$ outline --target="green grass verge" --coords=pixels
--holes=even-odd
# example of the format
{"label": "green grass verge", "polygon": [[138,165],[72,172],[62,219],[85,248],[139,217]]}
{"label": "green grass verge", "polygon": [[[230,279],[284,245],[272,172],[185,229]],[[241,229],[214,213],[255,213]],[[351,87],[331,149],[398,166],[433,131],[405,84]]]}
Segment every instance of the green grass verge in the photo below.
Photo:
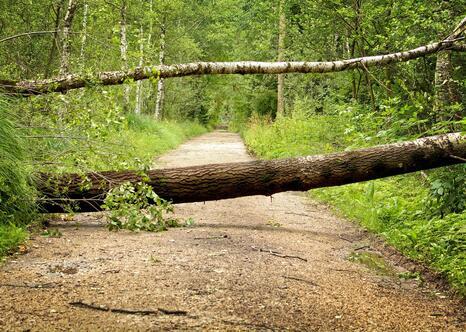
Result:
{"label": "green grass verge", "polygon": [[[445,214],[443,218],[433,209],[434,202],[430,194],[431,184],[417,173],[337,187],[317,189],[309,192],[311,197],[330,204],[340,214],[358,223],[367,229],[381,235],[391,244],[409,257],[428,264],[448,278],[452,286],[462,295],[466,295],[466,212],[452,213]],[[344,120],[339,116],[312,116],[304,118],[280,118],[273,123],[256,120],[251,121],[242,134],[248,148],[260,158],[267,159],[326,153],[341,150],[354,142],[345,132]],[[452,172],[464,173],[464,169],[456,168]],[[430,177],[441,171],[426,172]]]}

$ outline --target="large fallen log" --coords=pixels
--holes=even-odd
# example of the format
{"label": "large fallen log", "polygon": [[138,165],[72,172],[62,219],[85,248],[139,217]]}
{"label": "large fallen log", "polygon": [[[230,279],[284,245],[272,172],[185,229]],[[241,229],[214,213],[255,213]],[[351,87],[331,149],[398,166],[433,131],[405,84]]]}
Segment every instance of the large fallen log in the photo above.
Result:
{"label": "large fallen log", "polygon": [[[414,141],[384,145],[353,151],[313,156],[265,161],[261,160],[247,162],[207,165],[181,168],[152,170],[147,173],[149,183],[160,196],[178,203],[215,200],[254,195],[269,195],[285,191],[305,191],[313,188],[334,186],[363,181],[466,162],[466,136],[459,133],[454,133],[418,139]],[[43,196],[40,202],[45,212],[63,212],[63,206],[73,202],[82,212],[100,210],[105,196],[109,189],[127,181],[134,183],[143,179],[140,173],[135,171],[89,173],[85,175],[69,174],[58,177],[43,173],[39,178],[38,187]]]}

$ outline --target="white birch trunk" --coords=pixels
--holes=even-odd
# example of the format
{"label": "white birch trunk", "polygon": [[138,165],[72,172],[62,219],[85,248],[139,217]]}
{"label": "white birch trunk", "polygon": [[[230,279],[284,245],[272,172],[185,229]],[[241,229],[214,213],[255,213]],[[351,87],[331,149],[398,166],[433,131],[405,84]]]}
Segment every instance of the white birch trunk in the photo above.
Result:
{"label": "white birch trunk", "polygon": [[87,21],[88,9],[88,5],[86,2],[84,5],[83,11],[82,32],[81,46],[80,53],[80,72],[83,73],[85,68],[85,57],[84,55],[86,42],[87,36]]}
{"label": "white birch trunk", "polygon": [[[123,0],[121,5],[120,12],[120,55],[122,62],[122,67],[124,71],[128,71],[128,60],[127,51],[128,47],[127,36],[127,32],[126,11],[127,9],[125,0]],[[123,103],[123,109],[125,112],[128,110],[130,98],[130,87],[126,84],[124,88]]]}
{"label": "white birch trunk", "polygon": [[191,76],[199,75],[256,74],[303,73],[322,73],[337,72],[355,69],[363,69],[375,66],[383,66],[394,63],[407,61],[445,50],[451,49],[462,52],[465,48],[455,46],[456,40],[445,40],[440,42],[430,44],[406,51],[388,54],[343,60],[319,62],[257,62],[251,61],[229,62],[203,62],[167,65],[158,65],[119,71],[100,72],[91,76],[84,77],[80,75],[69,75],[62,77],[40,80],[19,81],[9,80],[0,80],[0,89],[5,92],[11,94],[31,95],[65,91],[85,87],[91,82],[92,86],[98,83],[102,85],[116,85],[123,84],[128,78],[137,81],[152,78],[165,78]]}
{"label": "white birch trunk", "polygon": [[[137,80],[136,95],[136,100],[135,111],[136,115],[141,113],[142,105],[142,82],[140,79],[138,82]],[[142,67],[144,63],[144,43],[143,38],[144,36],[143,27],[141,24],[140,31],[140,35],[139,39],[140,47],[140,52],[139,67]]]}
{"label": "white birch trunk", "polygon": [[[160,119],[163,112],[164,96],[164,80],[161,76],[158,81],[157,88],[157,98],[156,103],[155,114],[154,115],[156,119]],[[165,54],[165,36],[166,38],[165,24],[162,24],[161,28],[160,41],[159,62],[160,66],[164,64]]]}
{"label": "white birch trunk", "polygon": [[[278,61],[280,62],[284,61],[285,56],[285,45],[286,27],[285,4],[285,0],[279,0],[279,25],[278,48]],[[285,74],[278,74],[277,79],[277,117],[285,115],[285,98],[284,94],[285,82]]]}
{"label": "white birch trunk", "polygon": [[70,34],[73,20],[77,5],[77,0],[69,0],[68,7],[64,19],[62,34],[62,48],[60,70],[60,75],[63,76],[69,73],[70,44]]}

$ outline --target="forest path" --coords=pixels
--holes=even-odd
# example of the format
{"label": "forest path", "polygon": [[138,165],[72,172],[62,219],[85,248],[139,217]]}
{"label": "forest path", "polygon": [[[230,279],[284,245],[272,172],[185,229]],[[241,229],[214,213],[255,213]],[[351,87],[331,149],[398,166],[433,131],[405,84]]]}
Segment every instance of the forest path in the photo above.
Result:
{"label": "forest path", "polygon": [[[0,270],[0,329],[5,330],[226,330],[357,331],[460,331],[466,328],[463,309],[457,300],[437,294],[428,286],[421,287],[414,281],[401,281],[396,274],[404,269],[385,253],[385,260],[393,267],[382,274],[347,258],[355,252],[377,254],[377,241],[352,223],[335,217],[326,206],[307,200],[303,194],[283,193],[269,197],[257,196],[202,203],[178,204],[175,211],[180,218],[192,217],[196,222],[193,227],[172,229],[162,233],[108,232],[101,214],[78,215],[73,221],[58,221],[51,223],[64,234],[59,238],[34,237],[28,244],[29,252],[10,259]],[[234,162],[251,160],[239,136],[231,133],[216,131],[191,140],[159,159],[156,163],[170,167],[219,162]],[[70,305],[77,301],[114,308],[153,310],[159,308],[187,311],[187,316],[162,313],[143,315],[102,311]]]}

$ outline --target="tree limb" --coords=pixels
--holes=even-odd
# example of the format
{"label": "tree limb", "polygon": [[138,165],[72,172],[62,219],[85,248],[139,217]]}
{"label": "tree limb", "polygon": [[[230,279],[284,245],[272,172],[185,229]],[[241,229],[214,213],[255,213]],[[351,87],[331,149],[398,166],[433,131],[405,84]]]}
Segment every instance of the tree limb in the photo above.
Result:
{"label": "tree limb", "polygon": [[[247,162],[206,165],[171,169],[156,169],[147,172],[147,182],[159,196],[175,203],[198,202],[254,195],[269,195],[285,191],[304,191],[315,188],[342,185],[433,168],[463,163],[466,158],[466,136],[459,133],[454,133],[418,139],[414,141],[384,145],[358,150],[322,155],[273,160],[259,160]],[[57,175],[43,174],[38,176],[37,188],[43,197],[39,202],[45,212],[62,212],[64,205],[73,204],[82,212],[99,210],[109,190],[125,182],[136,183],[144,180],[139,171],[111,171],[98,173]]]}
{"label": "tree limb", "polygon": [[137,81],[152,78],[168,78],[201,75],[246,74],[272,74],[295,73],[319,73],[338,72],[353,69],[364,69],[365,67],[382,66],[397,62],[404,62],[438,52],[442,50],[454,48],[455,44],[461,38],[455,38],[419,47],[411,50],[383,55],[361,57],[352,59],[322,62],[258,62],[252,61],[230,62],[206,62],[140,67],[126,71],[119,71],[101,72],[91,75],[82,75],[72,74],[50,79],[28,81],[0,80],[0,89],[9,94],[29,95],[42,94],[54,92],[65,92],[69,90],[82,88],[87,86],[100,85],[115,85],[122,84],[129,80]]}
{"label": "tree limb", "polygon": [[11,36],[1,39],[0,38],[0,43],[1,43],[14,39],[25,36],[38,35],[49,34],[53,34],[58,32],[60,32],[56,30],[52,30],[50,31],[37,31],[21,33],[16,35]]}

